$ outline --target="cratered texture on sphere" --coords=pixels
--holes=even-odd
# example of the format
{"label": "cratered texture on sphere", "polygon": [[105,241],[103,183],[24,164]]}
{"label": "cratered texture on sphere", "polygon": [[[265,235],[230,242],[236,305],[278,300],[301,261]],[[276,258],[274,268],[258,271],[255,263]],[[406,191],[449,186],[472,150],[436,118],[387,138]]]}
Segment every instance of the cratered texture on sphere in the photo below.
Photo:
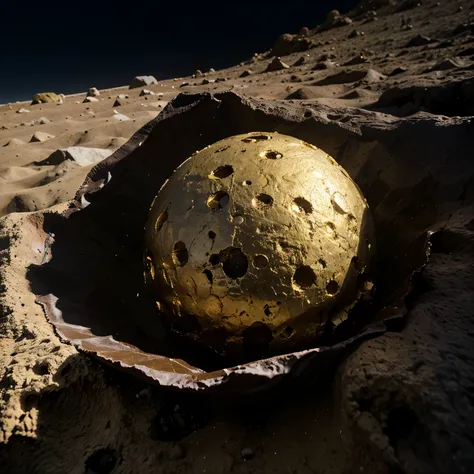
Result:
{"label": "cratered texture on sphere", "polygon": [[[374,247],[373,227],[366,200],[344,169],[324,151],[299,139],[276,133],[252,133],[226,138],[196,153],[180,165],[159,191],[151,207],[145,231],[146,274],[173,328],[219,351],[247,345],[267,345],[276,351],[284,351],[292,347],[313,342],[322,334],[328,320],[336,325],[346,319],[347,313],[367,287],[361,275],[367,270]],[[219,333],[219,339],[210,335]]]}

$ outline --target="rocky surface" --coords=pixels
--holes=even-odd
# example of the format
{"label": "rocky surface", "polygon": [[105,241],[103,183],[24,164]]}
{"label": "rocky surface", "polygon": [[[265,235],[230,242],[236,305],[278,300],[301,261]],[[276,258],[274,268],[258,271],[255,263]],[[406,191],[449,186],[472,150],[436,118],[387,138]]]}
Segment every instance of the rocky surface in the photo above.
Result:
{"label": "rocky surface", "polygon": [[[312,473],[469,473],[474,470],[473,361],[474,176],[472,159],[474,90],[473,85],[474,3],[466,0],[449,2],[365,0],[348,15],[332,12],[324,24],[276,42],[277,55],[289,68],[264,72],[275,59],[275,51],[259,54],[244,64],[196,80],[189,76],[178,81],[144,82],[131,89],[119,109],[131,120],[122,121],[112,110],[118,91],[102,92],[97,102],[81,104],[82,97],[65,97],[60,108],[54,103],[32,105],[27,118],[34,121],[45,115],[52,121],[40,126],[50,138],[42,143],[28,143],[36,130],[21,125],[25,115],[16,113],[27,104],[0,105],[0,255],[0,470],[7,473],[159,472]],[[159,161],[160,145],[171,132],[184,131],[189,136],[175,160],[219,138],[213,118],[216,113],[230,134],[259,129],[293,134],[324,149],[343,165],[362,188],[374,211],[397,229],[443,229],[432,237],[432,255],[406,302],[409,309],[404,326],[395,324],[385,335],[362,343],[334,370],[316,378],[295,379],[259,396],[228,401],[170,392],[106,366],[60,339],[35,301],[27,266],[42,263],[45,233],[66,209],[86,177],[117,191],[109,205],[125,209],[139,228],[141,212],[154,194],[142,184],[147,170],[164,175],[176,167],[169,153]],[[73,146],[98,148],[114,154],[97,166],[80,164],[57,151]],[[226,92],[238,92],[211,96],[181,95],[161,113],[162,108],[180,92]],[[92,196],[83,196],[91,214],[99,207]],[[153,97],[139,96],[142,86],[162,96]],[[44,282],[62,282],[53,271]],[[310,42],[308,49],[299,50],[303,40]],[[90,271],[85,267],[80,274],[89,279]],[[95,234],[91,237],[100,243],[103,234]],[[394,244],[403,236],[394,232]],[[70,289],[77,284],[71,273]]]}

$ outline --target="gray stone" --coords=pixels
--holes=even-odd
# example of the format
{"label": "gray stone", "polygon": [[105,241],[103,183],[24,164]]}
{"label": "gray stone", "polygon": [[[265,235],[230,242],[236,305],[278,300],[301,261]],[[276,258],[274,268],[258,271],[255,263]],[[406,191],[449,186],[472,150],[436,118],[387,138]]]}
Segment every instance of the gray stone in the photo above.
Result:
{"label": "gray stone", "polygon": [[158,82],[155,77],[150,75],[151,76],[138,76],[133,79],[129,86],[129,89],[137,88],[154,84],[158,84]]}
{"label": "gray stone", "polygon": [[264,72],[272,72],[285,69],[288,69],[290,66],[282,61],[279,57],[275,57],[272,61],[267,67]]}
{"label": "gray stone", "polygon": [[152,91],[147,89],[144,89],[140,92],[139,96],[155,95],[156,94]]}
{"label": "gray stone", "polygon": [[89,166],[97,163],[103,160],[112,154],[112,150],[107,149],[93,148],[78,146],[73,146],[63,149],[59,149],[54,152],[46,159],[40,162],[34,163],[38,166],[58,165],[66,161],[73,161],[81,166]]}
{"label": "gray stone", "polygon": [[277,40],[272,50],[271,54],[275,56],[283,56],[288,55],[293,53],[305,51],[315,46],[314,42],[305,37],[299,35],[283,34]]}

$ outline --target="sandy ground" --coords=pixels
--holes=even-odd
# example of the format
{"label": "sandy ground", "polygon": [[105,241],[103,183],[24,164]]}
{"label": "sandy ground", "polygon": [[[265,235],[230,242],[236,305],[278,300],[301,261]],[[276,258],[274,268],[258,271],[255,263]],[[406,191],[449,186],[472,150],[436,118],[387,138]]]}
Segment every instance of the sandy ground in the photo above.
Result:
{"label": "sandy ground", "polygon": [[[82,103],[87,94],[67,96],[61,104],[8,104],[0,106],[0,303],[0,391],[0,470],[7,473],[127,473],[131,472],[344,473],[366,472],[469,473],[474,469],[472,456],[473,427],[472,326],[472,254],[473,242],[472,185],[466,167],[453,157],[452,167],[442,168],[429,138],[446,130],[446,141],[432,139],[440,151],[439,160],[446,160],[458,143],[461,156],[473,143],[469,116],[474,115],[474,17],[474,2],[466,0],[443,2],[367,2],[378,12],[376,21],[371,14],[352,14],[351,25],[309,31],[312,48],[280,57],[287,66],[275,72],[264,72],[275,56],[263,53],[240,65],[196,78],[184,77],[130,90],[126,87],[101,92],[97,102]],[[434,244],[434,255],[424,274],[430,291],[421,292],[411,323],[402,333],[393,333],[363,344],[336,373],[300,389],[284,388],[256,400],[217,404],[207,399],[169,393],[143,381],[105,367],[60,339],[46,319],[25,277],[27,265],[42,263],[41,244],[45,236],[44,216],[66,209],[94,165],[65,159],[52,164],[46,161],[54,151],[71,147],[86,147],[126,153],[128,139],[158,115],[180,92],[231,92],[265,101],[266,108],[303,110],[311,107],[320,123],[352,127],[364,138],[352,150],[359,159],[379,153],[387,167],[391,164],[386,149],[399,150],[402,142],[416,140],[403,128],[419,121],[420,152],[433,157],[433,177],[442,169],[446,180],[439,187],[439,210],[447,206],[451,195],[462,195],[463,205],[445,224],[449,232]],[[332,155],[348,169],[360,170],[350,160],[351,151],[322,136]],[[42,142],[30,142],[36,131],[53,135]],[[393,130],[393,139],[387,138],[382,151],[382,132]],[[50,123],[28,125],[44,116]],[[143,89],[154,91],[154,95],[138,96]],[[413,154],[413,176],[419,159]],[[114,105],[120,93],[129,96]],[[453,324],[446,328],[445,319],[452,317]]]}

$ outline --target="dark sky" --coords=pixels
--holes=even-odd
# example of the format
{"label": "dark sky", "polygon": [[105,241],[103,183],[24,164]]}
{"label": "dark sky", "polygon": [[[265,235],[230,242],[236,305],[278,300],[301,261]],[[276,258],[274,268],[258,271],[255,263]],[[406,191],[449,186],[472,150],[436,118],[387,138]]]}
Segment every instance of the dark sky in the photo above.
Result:
{"label": "dark sky", "polygon": [[193,2],[170,0],[166,2],[145,0],[83,1],[0,0],[0,14],[2,21],[0,28],[0,103],[28,100],[37,92],[71,93],[84,91],[91,86],[102,88],[127,85],[135,75],[153,74],[158,80],[191,74],[197,69],[206,70],[212,67],[216,69],[231,66],[271,47],[279,35],[286,32],[297,32],[303,26],[313,27],[322,22],[330,9],[349,10],[357,4],[357,0],[289,0],[282,2],[235,0],[208,1],[198,0]]}

